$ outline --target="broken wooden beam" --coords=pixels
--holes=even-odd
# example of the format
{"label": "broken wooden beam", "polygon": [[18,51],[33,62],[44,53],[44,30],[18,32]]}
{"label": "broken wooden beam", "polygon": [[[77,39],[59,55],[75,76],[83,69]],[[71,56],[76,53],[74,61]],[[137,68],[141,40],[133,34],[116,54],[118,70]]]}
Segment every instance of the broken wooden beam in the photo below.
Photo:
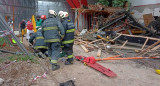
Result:
{"label": "broken wooden beam", "polygon": [[91,44],[102,40],[104,39],[97,39],[99,40],[95,40],[91,42],[88,43]]}
{"label": "broken wooden beam", "polygon": [[160,49],[160,45],[158,45],[156,46],[150,50],[154,51],[158,49],[159,47]]}
{"label": "broken wooden beam", "polygon": [[128,41],[129,40],[126,40],[123,45],[122,45],[120,49],[121,49],[125,46]]}
{"label": "broken wooden beam", "polygon": [[145,54],[150,51],[150,49],[154,47],[155,46],[160,43],[160,41],[158,41],[156,42],[150,46],[139,53],[138,56],[141,56]]}
{"label": "broken wooden beam", "polygon": [[85,52],[88,53],[88,49],[83,45],[80,45]]}
{"label": "broken wooden beam", "polygon": [[119,35],[112,40],[113,41],[114,41],[122,35],[123,34],[117,34]]}
{"label": "broken wooden beam", "polygon": [[[134,37],[147,38],[145,39],[149,38],[151,40],[155,40],[160,41],[160,39],[151,37],[144,36],[134,35],[122,34],[121,35],[125,36]],[[117,33],[119,36],[120,34],[121,33]]]}
{"label": "broken wooden beam", "polygon": [[149,39],[148,36],[144,44],[141,49],[142,50],[143,50]]}
{"label": "broken wooden beam", "polygon": [[88,42],[81,40],[76,40],[80,42],[78,43],[81,44],[88,46],[92,46],[96,48],[100,48],[99,47],[93,44],[89,44]]}

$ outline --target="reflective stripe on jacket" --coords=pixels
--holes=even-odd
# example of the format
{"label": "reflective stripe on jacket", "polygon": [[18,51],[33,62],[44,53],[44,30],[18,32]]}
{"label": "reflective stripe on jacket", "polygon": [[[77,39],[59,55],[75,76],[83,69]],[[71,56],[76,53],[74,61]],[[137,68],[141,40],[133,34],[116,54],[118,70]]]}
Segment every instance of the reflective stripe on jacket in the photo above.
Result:
{"label": "reflective stripe on jacket", "polygon": [[47,46],[45,42],[44,43],[44,38],[42,34],[42,28],[40,31],[39,29],[36,33],[32,34],[32,35],[29,40],[30,43],[32,43],[35,38],[35,42],[34,47],[36,49],[47,49]]}
{"label": "reflective stripe on jacket", "polygon": [[64,21],[62,23],[65,29],[65,36],[62,42],[62,44],[69,44],[74,42],[74,37],[75,27],[73,23],[74,22],[72,22],[68,19],[64,19]]}
{"label": "reflective stripe on jacket", "polygon": [[61,23],[59,22],[61,21],[56,18],[48,18],[43,22],[42,26],[43,30],[43,34],[45,41],[45,42],[49,43],[47,42],[60,42],[60,36],[62,35],[63,37],[64,33],[64,29]]}

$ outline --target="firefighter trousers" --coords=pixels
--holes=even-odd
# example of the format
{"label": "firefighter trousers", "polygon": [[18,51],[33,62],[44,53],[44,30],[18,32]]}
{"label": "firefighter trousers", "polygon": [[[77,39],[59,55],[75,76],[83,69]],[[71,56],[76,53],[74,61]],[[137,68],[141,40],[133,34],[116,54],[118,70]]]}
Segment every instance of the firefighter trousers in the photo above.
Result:
{"label": "firefighter trousers", "polygon": [[47,43],[48,47],[48,57],[52,58],[51,59],[51,64],[53,64],[57,63],[58,59],[60,56],[60,51],[61,47],[60,49],[60,43],[58,42],[55,42],[51,43]]}
{"label": "firefighter trousers", "polygon": [[69,43],[71,44],[66,44],[62,45],[65,46],[61,49],[66,53],[67,57],[68,58],[73,58],[73,43]]}

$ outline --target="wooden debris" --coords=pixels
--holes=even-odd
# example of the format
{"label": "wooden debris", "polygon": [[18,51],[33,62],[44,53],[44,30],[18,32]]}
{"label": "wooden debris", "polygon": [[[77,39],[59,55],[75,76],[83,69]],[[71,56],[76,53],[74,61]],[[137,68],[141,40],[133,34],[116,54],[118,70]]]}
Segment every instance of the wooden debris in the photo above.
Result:
{"label": "wooden debris", "polygon": [[104,39],[100,39],[93,41],[88,44],[91,44],[102,40]]}
{"label": "wooden debris", "polygon": [[4,81],[1,77],[0,80],[0,86],[4,83]]}
{"label": "wooden debris", "polygon": [[145,54],[151,50],[151,48],[152,48],[158,44],[160,43],[160,41],[158,41],[156,42],[150,46],[139,53],[138,56],[141,56]]}
{"label": "wooden debris", "polygon": [[88,49],[83,45],[80,45],[85,52],[88,53]]}
{"label": "wooden debris", "polygon": [[144,44],[141,49],[142,50],[143,50],[149,39],[150,38],[147,38]]}
{"label": "wooden debris", "polygon": [[114,41],[122,35],[123,34],[120,34],[111,41]]}
{"label": "wooden debris", "polygon": [[117,34],[125,36],[134,37],[147,38],[145,39],[149,38],[151,40],[155,40],[160,41],[160,39],[151,37],[144,36],[134,35],[123,34],[117,33]]}
{"label": "wooden debris", "polygon": [[160,49],[160,45],[158,45],[150,50],[154,51],[157,50],[159,47]]}
{"label": "wooden debris", "polygon": [[128,41],[129,40],[126,40],[123,45],[122,45],[120,49],[121,49],[125,46]]}
{"label": "wooden debris", "polygon": [[94,48],[99,48],[99,47],[93,44],[89,44],[89,42],[85,41],[84,41],[81,39],[77,39],[78,43],[78,44],[82,44],[86,46],[88,46]]}
{"label": "wooden debris", "polygon": [[106,46],[104,42],[102,40],[102,43],[106,51]]}
{"label": "wooden debris", "polygon": [[153,57],[160,56],[160,54],[158,53],[153,54],[149,55],[149,57]]}
{"label": "wooden debris", "polygon": [[98,49],[97,56],[98,57],[102,56],[101,55],[101,49]]}

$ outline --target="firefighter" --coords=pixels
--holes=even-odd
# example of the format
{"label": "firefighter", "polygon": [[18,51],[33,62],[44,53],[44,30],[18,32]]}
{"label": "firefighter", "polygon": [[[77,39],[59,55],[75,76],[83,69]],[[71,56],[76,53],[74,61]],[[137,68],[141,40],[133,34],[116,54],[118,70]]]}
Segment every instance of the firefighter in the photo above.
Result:
{"label": "firefighter", "polygon": [[64,30],[63,26],[60,21],[57,17],[57,13],[53,10],[49,10],[49,16],[42,24],[42,29],[43,29],[42,33],[44,37],[46,44],[47,42],[48,48],[48,56],[51,57],[52,70],[54,71],[55,70],[59,69],[60,67],[57,63],[58,57],[59,59],[60,49],[61,49],[60,46],[60,41],[63,39],[64,35]]}
{"label": "firefighter", "polygon": [[[35,53],[39,54],[37,55],[43,58],[46,58],[47,55],[48,57],[47,52],[48,49],[46,43],[44,42],[44,38],[42,34],[42,30],[40,27],[37,32],[32,34],[32,35],[29,40],[29,41],[33,46],[34,44]],[[36,39],[35,42],[36,43],[33,43],[34,39]]]}
{"label": "firefighter", "polygon": [[62,51],[65,52],[66,56],[67,56],[67,60],[65,61],[65,65],[68,65],[73,64],[73,50],[74,36],[75,27],[73,23],[72,21],[71,23],[71,20],[69,18],[68,12],[63,12],[63,15],[59,15],[62,21],[62,24],[65,30],[65,35],[63,41],[62,39],[62,44],[63,46]]}

